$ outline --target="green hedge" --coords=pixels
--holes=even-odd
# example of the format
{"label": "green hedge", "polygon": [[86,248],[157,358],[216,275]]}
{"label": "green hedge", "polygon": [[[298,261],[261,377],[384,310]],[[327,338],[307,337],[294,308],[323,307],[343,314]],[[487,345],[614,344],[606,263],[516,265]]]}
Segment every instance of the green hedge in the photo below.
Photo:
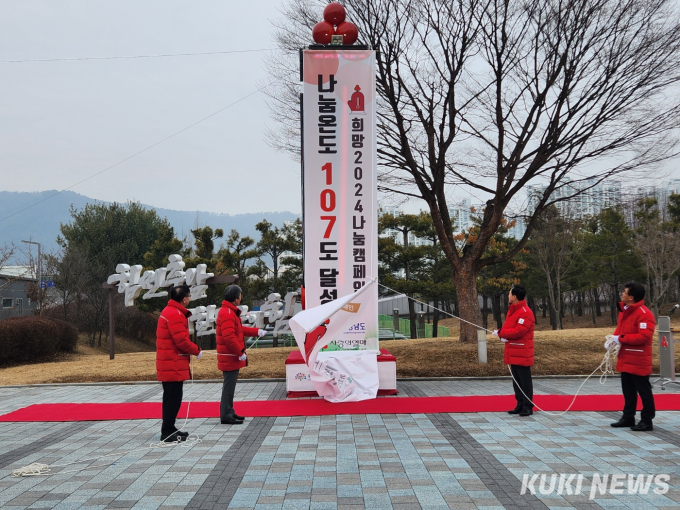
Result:
{"label": "green hedge", "polygon": [[74,325],[64,320],[48,317],[45,318],[56,324],[59,330],[57,338],[56,350],[60,352],[68,352],[72,353],[76,351],[79,331]]}
{"label": "green hedge", "polygon": [[57,352],[74,352],[77,342],[78,332],[75,327],[64,321],[48,318],[32,316],[15,317],[0,321],[0,365],[4,365],[39,361],[53,358]]}

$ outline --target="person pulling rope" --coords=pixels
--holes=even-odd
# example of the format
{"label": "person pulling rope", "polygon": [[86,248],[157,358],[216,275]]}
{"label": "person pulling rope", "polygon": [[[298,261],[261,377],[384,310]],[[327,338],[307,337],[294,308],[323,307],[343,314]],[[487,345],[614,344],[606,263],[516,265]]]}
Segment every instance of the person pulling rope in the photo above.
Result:
{"label": "person pulling rope", "polygon": [[[615,374],[612,358],[619,353],[620,345],[614,341],[612,335],[607,335],[605,346],[606,351],[602,361],[591,374],[587,376],[578,388],[566,410],[559,412],[555,412],[545,411],[533,402],[533,392],[526,391],[526,377],[519,381],[513,372],[511,363],[506,362],[511,377],[516,388],[516,397],[518,401],[523,400],[529,408],[529,413],[523,414],[528,417],[532,412],[532,407],[536,407],[540,411],[548,414],[557,416],[565,414],[572,408],[575,401],[581,390],[587,381],[598,372],[600,373],[599,384],[605,384],[608,376]],[[428,307],[453,318],[496,336],[500,333],[504,335],[503,328],[500,330],[490,330],[482,326],[476,324],[422,301],[406,296],[410,300]],[[520,414],[525,409],[519,410],[516,408],[508,412],[512,414]],[[392,292],[399,294],[396,290],[390,288],[382,284],[378,284],[383,288]],[[531,364],[533,364],[533,333],[531,339]],[[503,343],[509,343],[509,339],[499,337]],[[509,296],[514,296],[511,289]],[[514,285],[514,289],[522,288]],[[529,311],[533,320],[533,312]],[[526,295],[526,291],[524,291],[523,299]],[[524,318],[519,316],[518,320]]]}

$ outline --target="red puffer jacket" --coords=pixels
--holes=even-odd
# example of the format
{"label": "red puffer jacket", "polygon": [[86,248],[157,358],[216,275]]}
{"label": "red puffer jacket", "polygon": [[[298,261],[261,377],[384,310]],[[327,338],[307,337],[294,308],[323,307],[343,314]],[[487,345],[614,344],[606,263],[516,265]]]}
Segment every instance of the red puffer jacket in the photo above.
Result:
{"label": "red puffer jacket", "polygon": [[655,325],[655,319],[653,314],[644,304],[644,299],[636,303],[626,306],[619,302],[619,309],[618,324],[614,334],[619,336],[620,346],[616,368],[617,371],[630,373],[636,375],[644,376],[652,374],[652,344]]}
{"label": "red puffer jacket", "polygon": [[247,358],[244,362],[238,359],[246,350],[246,346],[244,336],[258,336],[258,328],[243,327],[240,318],[241,310],[232,303],[223,300],[222,306],[219,310],[216,320],[216,337],[218,370],[223,371],[232,371],[247,366]]}
{"label": "red puffer jacket", "polygon": [[191,378],[190,368],[190,359],[188,355],[196,355],[200,354],[200,348],[190,340],[188,324],[188,317],[192,314],[176,301],[170,300],[162,312],[158,322],[156,348],[157,346],[156,358],[157,380],[164,382],[184,381]]}
{"label": "red puffer jacket", "polygon": [[509,365],[532,366],[534,363],[534,332],[535,320],[533,312],[526,304],[526,300],[523,300],[509,306],[506,320],[502,328],[498,332],[498,336],[509,341],[505,343],[504,354],[504,362]]}

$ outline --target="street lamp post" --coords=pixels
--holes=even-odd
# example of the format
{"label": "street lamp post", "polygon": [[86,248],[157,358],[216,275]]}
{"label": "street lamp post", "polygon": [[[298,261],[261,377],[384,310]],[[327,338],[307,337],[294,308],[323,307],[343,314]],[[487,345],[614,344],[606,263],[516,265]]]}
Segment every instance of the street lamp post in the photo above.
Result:
{"label": "street lamp post", "polygon": [[[38,262],[36,270],[38,274],[37,275],[38,291],[40,294],[43,290],[41,286],[41,278],[42,274],[41,267],[41,244],[37,242],[32,241],[22,240],[21,242],[28,244],[33,244],[37,245],[38,249]],[[42,315],[42,300],[38,301],[39,309],[39,314]]]}

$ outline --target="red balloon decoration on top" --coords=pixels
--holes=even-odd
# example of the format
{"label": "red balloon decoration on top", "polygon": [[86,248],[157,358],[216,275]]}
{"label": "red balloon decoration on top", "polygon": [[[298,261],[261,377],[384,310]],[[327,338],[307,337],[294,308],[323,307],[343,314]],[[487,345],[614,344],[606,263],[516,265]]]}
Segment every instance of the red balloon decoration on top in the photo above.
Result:
{"label": "red balloon decoration on top", "polygon": [[326,45],[330,44],[332,35],[335,35],[335,29],[333,25],[325,21],[321,21],[315,25],[313,29],[312,34],[314,41],[320,44]]}
{"label": "red balloon decoration on top", "polygon": [[344,36],[343,39],[343,45],[352,45],[357,41],[358,37],[358,28],[353,23],[349,22],[341,22],[336,28],[336,34]]}
{"label": "red balloon decoration on top", "polygon": [[352,45],[358,40],[358,29],[353,23],[345,21],[346,15],[345,9],[340,3],[334,2],[328,4],[325,8],[323,14],[324,20],[316,24],[312,31],[313,40],[318,44],[327,45],[331,43],[333,34],[343,36],[341,45]]}
{"label": "red balloon decoration on top", "polygon": [[327,5],[324,10],[323,15],[325,21],[335,26],[340,24],[345,21],[346,16],[346,12],[344,8],[341,4],[335,2]]}

